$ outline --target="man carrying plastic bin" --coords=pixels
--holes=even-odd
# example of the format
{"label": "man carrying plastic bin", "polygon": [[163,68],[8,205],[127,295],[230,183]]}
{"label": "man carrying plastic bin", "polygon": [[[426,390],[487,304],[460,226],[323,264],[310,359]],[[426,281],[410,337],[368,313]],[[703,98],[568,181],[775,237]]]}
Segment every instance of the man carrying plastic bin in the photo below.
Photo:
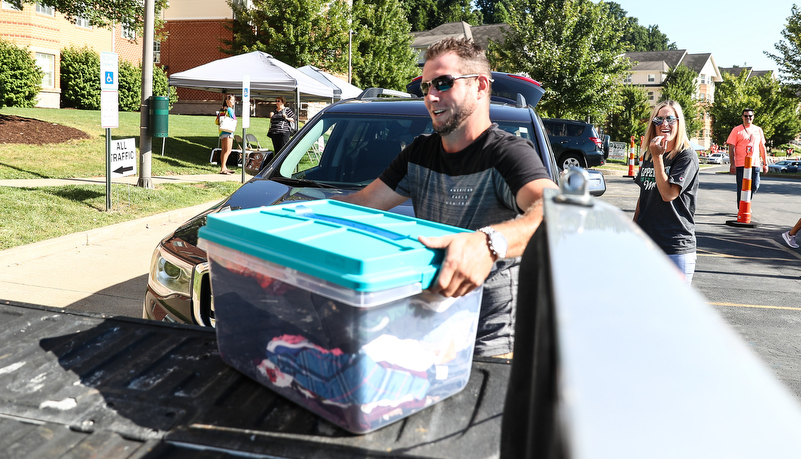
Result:
{"label": "man carrying plastic bin", "polygon": [[519,260],[542,218],[542,197],[544,188],[556,188],[530,142],[500,129],[490,121],[491,69],[483,50],[470,40],[448,38],[428,48],[420,86],[433,124],[434,134],[420,136],[401,152],[380,177],[363,190],[341,199],[359,205],[388,210],[411,198],[417,217],[477,231],[438,238],[420,238],[428,248],[447,249],[438,278],[429,289],[448,297],[461,296],[484,284],[483,296],[475,349],[475,356],[510,357],[513,350]]}

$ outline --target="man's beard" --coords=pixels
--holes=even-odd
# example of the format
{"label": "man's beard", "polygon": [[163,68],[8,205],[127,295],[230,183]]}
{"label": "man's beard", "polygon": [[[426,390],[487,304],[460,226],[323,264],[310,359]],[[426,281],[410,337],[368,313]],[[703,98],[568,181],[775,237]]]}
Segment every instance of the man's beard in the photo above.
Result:
{"label": "man's beard", "polygon": [[466,119],[475,111],[475,105],[470,106],[466,104],[463,104],[452,111],[452,115],[449,120],[439,127],[433,126],[433,130],[441,136],[446,136],[454,132],[462,123]]}

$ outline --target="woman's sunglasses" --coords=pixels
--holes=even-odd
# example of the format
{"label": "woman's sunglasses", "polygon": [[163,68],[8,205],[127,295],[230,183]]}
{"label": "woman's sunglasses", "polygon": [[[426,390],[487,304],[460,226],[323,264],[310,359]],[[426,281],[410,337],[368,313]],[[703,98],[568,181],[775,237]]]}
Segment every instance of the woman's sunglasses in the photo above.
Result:
{"label": "woman's sunglasses", "polygon": [[678,119],[677,117],[673,116],[662,117],[656,116],[658,117],[654,117],[652,121],[655,126],[660,126],[663,122],[667,122],[668,125],[675,125]]}
{"label": "woman's sunglasses", "polygon": [[424,96],[427,96],[431,87],[433,87],[440,92],[445,92],[453,87],[455,80],[478,77],[481,75],[477,74],[470,74],[468,75],[453,76],[451,75],[442,75],[427,82],[421,82],[420,87],[421,91]]}

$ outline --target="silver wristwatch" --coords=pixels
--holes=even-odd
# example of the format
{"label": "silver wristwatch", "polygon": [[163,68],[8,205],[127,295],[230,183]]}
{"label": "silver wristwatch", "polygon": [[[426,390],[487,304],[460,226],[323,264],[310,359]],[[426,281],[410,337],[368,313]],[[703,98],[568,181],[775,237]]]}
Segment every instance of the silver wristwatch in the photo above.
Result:
{"label": "silver wristwatch", "polygon": [[479,228],[478,231],[486,234],[487,240],[487,244],[491,254],[497,259],[505,259],[508,247],[508,244],[503,234],[497,231],[490,226]]}

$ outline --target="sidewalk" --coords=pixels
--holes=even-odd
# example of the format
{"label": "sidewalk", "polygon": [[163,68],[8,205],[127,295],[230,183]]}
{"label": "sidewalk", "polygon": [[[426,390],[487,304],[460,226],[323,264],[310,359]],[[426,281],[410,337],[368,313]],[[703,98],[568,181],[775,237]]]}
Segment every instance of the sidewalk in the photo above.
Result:
{"label": "sidewalk", "polygon": [[[131,316],[141,317],[148,272],[152,254],[159,241],[177,228],[183,222],[214,205],[215,201],[203,204],[35,243],[0,251],[0,303],[23,303]],[[105,184],[105,178],[53,180],[0,180],[0,186],[36,187],[69,184]],[[153,177],[154,183],[241,180],[241,175],[206,174],[195,176]],[[127,177],[129,183],[136,183],[137,177]]]}
{"label": "sidewalk", "polygon": [[[56,186],[88,184],[105,185],[106,181],[106,177],[93,177],[87,178],[49,179],[44,178],[40,179],[18,179],[20,180],[8,179],[0,180],[0,186],[13,187],[33,187]],[[207,181],[242,181],[240,168],[233,174],[228,175],[220,174],[179,175],[171,176],[157,176],[151,177],[153,184],[174,183],[187,183]],[[125,184],[136,185],[138,182],[138,176],[129,176],[112,179],[112,184]],[[245,180],[249,180],[251,176],[246,174]]]}

